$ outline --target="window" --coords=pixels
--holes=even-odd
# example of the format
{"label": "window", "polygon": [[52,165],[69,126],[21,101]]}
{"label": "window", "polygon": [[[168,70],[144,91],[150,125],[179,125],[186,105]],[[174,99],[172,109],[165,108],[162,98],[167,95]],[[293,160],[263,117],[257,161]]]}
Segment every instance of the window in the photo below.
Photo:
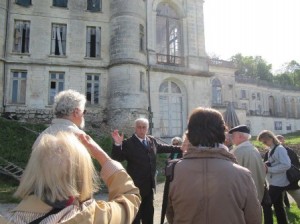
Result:
{"label": "window", "polygon": [[88,103],[93,105],[94,104],[99,104],[100,86],[100,74],[88,74],[86,77],[86,95],[87,101]]}
{"label": "window", "polygon": [[16,0],[16,4],[23,6],[30,6],[31,4],[31,0]]}
{"label": "window", "polygon": [[87,10],[92,11],[90,12],[94,12],[101,11],[102,7],[102,0],[87,0]]}
{"label": "window", "polygon": [[14,35],[13,52],[23,53],[27,53],[29,52],[29,48],[30,30],[30,22],[28,21],[15,21]]}
{"label": "window", "polygon": [[247,110],[247,104],[246,103],[242,103],[241,106],[241,108]]}
{"label": "window", "polygon": [[140,72],[140,91],[146,91],[146,80],[145,73],[144,72]]}
{"label": "window", "polygon": [[67,7],[68,1],[66,0],[53,0],[53,6],[60,7]]}
{"label": "window", "polygon": [[222,87],[221,83],[219,79],[214,79],[212,82],[212,102],[214,105],[218,105],[222,104]]}
{"label": "window", "polygon": [[261,98],[260,93],[257,93],[257,100],[261,100]]}
{"label": "window", "polygon": [[246,90],[241,90],[241,99],[246,99]]}
{"label": "window", "polygon": [[256,94],[254,93],[252,93],[252,100],[255,100],[256,98]]}
{"label": "window", "polygon": [[11,82],[12,86],[11,87],[11,97],[10,99],[11,103],[18,104],[25,104],[26,92],[26,85],[27,75],[27,71],[13,71],[11,75]]}
{"label": "window", "polygon": [[277,130],[282,130],[282,122],[280,121],[274,121],[274,129]]}
{"label": "window", "polygon": [[181,23],[180,18],[177,14],[175,10],[167,3],[160,3],[157,8],[156,27],[156,40],[157,62],[165,64],[174,64],[179,65],[183,64],[182,57],[181,59],[182,54],[181,39]]}
{"label": "window", "polygon": [[101,34],[101,28],[99,27],[87,27],[86,36],[87,40],[86,41],[86,57],[100,57],[100,52]]}
{"label": "window", "polygon": [[139,45],[140,51],[144,51],[144,41],[145,43],[144,38],[144,26],[140,24],[139,29],[140,27],[140,44]]}
{"label": "window", "polygon": [[49,104],[53,104],[55,95],[61,91],[64,90],[64,73],[62,72],[51,72],[50,75],[50,79],[49,96]]}
{"label": "window", "polygon": [[52,24],[52,30],[51,49],[51,55],[59,55],[61,56],[66,55],[66,34],[67,26],[63,24]]}

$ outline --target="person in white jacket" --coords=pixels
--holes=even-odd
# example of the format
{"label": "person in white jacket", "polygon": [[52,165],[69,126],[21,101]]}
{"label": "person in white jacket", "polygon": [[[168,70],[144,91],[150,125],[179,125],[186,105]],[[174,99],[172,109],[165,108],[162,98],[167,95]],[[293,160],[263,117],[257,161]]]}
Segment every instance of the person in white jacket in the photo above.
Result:
{"label": "person in white jacket", "polygon": [[283,204],[283,194],[287,186],[290,184],[288,180],[286,175],[286,171],[291,167],[291,162],[286,149],[281,145],[279,140],[276,137],[273,132],[268,130],[264,130],[258,134],[257,140],[261,142],[265,145],[269,147],[270,149],[268,153],[268,159],[266,162],[267,174],[267,178],[269,185],[269,192],[271,199],[275,212],[278,223],[283,224],[287,224],[288,222],[286,213]]}

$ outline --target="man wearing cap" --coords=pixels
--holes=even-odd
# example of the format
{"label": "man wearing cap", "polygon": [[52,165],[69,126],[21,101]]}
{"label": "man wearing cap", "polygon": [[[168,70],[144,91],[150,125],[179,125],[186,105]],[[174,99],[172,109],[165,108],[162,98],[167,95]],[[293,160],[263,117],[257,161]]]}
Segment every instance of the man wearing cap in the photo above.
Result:
{"label": "man wearing cap", "polygon": [[237,160],[240,165],[250,170],[256,187],[259,201],[261,202],[263,197],[264,191],[264,186],[266,173],[266,169],[261,156],[257,148],[253,146],[251,142],[249,141],[251,137],[250,133],[250,129],[245,125],[240,125],[231,129],[229,132],[231,135],[232,142],[235,146],[231,152],[235,155]]}

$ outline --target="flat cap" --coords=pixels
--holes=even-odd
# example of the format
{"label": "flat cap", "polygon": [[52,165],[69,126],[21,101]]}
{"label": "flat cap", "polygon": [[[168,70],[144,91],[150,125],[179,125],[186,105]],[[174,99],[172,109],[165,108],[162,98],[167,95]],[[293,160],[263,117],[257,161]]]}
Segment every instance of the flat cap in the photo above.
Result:
{"label": "flat cap", "polygon": [[250,129],[245,125],[241,125],[237,126],[229,130],[229,133],[232,134],[234,132],[240,132],[250,134]]}

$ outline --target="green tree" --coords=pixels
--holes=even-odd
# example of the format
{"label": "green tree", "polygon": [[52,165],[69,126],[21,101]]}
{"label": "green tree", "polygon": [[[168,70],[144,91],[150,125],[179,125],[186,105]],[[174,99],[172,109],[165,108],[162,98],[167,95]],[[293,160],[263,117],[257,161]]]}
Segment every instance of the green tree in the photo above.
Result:
{"label": "green tree", "polygon": [[291,83],[289,84],[300,87],[300,67],[299,63],[294,60],[292,60],[284,65],[281,73],[277,75],[279,78],[280,79],[284,79],[279,77],[285,77],[285,78],[290,80]]}
{"label": "green tree", "polygon": [[236,75],[244,75],[248,76],[262,80],[272,81],[273,79],[273,74],[271,73],[272,65],[267,63],[261,56],[254,56],[256,57],[250,56],[244,56],[240,53],[237,54],[231,57],[231,60],[237,67]]}

